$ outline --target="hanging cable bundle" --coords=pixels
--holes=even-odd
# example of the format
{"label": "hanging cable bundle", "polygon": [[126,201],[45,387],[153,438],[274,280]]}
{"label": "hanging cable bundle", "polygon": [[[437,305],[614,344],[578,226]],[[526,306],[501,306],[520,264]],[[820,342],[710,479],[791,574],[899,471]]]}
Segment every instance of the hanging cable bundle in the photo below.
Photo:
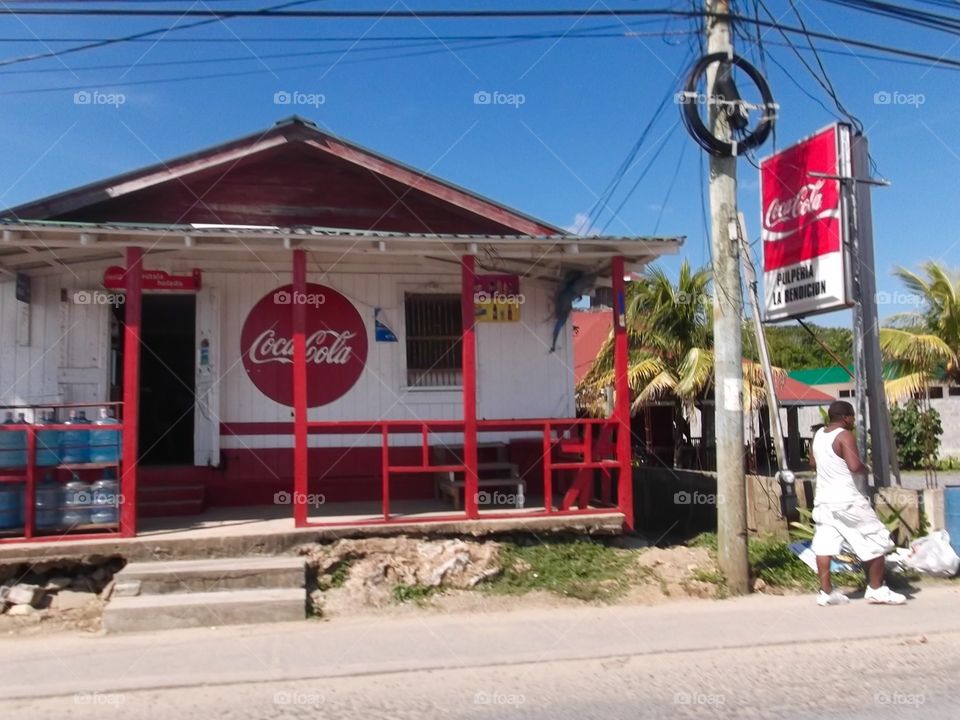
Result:
{"label": "hanging cable bundle", "polygon": [[[683,92],[678,94],[677,100],[681,107],[681,116],[688,133],[711,155],[722,157],[736,157],[763,144],[772,130],[776,119],[777,106],[764,76],[745,59],[732,53],[721,53],[706,54],[694,65],[689,74]],[[726,113],[727,120],[735,139],[730,141],[717,138],[707,126],[698,108],[701,104],[708,106],[708,114],[715,107],[717,111]],[[756,87],[761,98],[760,104],[751,104],[742,99],[734,81],[732,72],[734,66],[742,69]],[[712,95],[705,96],[697,92],[699,79],[705,74],[708,67],[719,62]],[[753,129],[749,129],[749,114],[751,110],[761,110],[759,121]]]}

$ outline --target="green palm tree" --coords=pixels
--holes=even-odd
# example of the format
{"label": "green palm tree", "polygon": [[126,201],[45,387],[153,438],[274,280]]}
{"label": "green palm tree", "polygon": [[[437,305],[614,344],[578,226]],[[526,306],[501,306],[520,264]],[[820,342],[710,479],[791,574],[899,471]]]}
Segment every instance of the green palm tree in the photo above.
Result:
{"label": "green palm tree", "polygon": [[924,310],[899,314],[891,318],[892,326],[880,329],[880,345],[888,362],[894,366],[897,378],[886,382],[886,393],[891,400],[901,400],[923,391],[930,382],[944,376],[953,384],[960,384],[960,272],[948,269],[934,261],[928,261],[921,267],[923,275],[900,267],[893,272],[910,291],[923,301]]}
{"label": "green palm tree", "polygon": [[[674,421],[674,454],[676,462],[679,451],[684,414],[689,418],[697,402],[703,399],[712,382],[714,367],[712,332],[711,272],[705,267],[694,271],[685,260],[675,285],[661,268],[651,267],[637,280],[628,284],[626,291],[626,328],[628,339],[628,382],[632,398],[631,411],[635,412],[646,404],[666,399],[672,400]],[[578,385],[577,394],[580,409],[598,417],[605,412],[604,390],[614,382],[613,340],[611,336],[605,342],[591,368]],[[756,363],[744,362],[744,371],[746,402],[754,409],[763,398],[762,369]]]}

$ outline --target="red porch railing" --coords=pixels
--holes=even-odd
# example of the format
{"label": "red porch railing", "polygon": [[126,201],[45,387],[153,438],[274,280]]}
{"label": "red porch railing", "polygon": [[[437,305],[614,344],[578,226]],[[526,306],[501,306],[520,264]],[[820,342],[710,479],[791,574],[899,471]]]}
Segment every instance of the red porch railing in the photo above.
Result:
{"label": "red porch railing", "polygon": [[[309,494],[306,483],[294,481],[294,516],[297,527],[388,524],[393,523],[457,521],[472,519],[498,519],[604,513],[621,514],[629,518],[632,510],[623,503],[632,494],[623,487],[632,482],[631,472],[623,472],[624,464],[614,439],[619,420],[612,418],[546,419],[477,420],[477,434],[537,432],[542,440],[542,452],[538,459],[542,467],[544,502],[542,508],[509,511],[477,509],[478,478],[477,467],[470,468],[469,454],[465,452],[463,462],[434,462],[430,449],[449,446],[443,443],[430,444],[430,436],[443,433],[465,435],[465,423],[461,420],[396,420],[336,422],[312,421],[307,424],[307,434],[364,435],[380,435],[381,511],[377,517],[345,520],[317,520],[306,517],[306,506],[298,512],[296,505],[306,505]],[[392,481],[398,476],[430,473],[464,473],[464,511],[447,514],[421,514],[400,516],[391,512]],[[391,460],[391,436],[399,434],[419,435],[418,463],[398,464]],[[570,481],[558,505],[553,502],[558,472],[570,473]],[[591,505],[596,471],[600,471],[601,481],[600,502]],[[613,471],[618,471],[618,500],[612,501]],[[263,434],[262,425],[256,434]]]}
{"label": "red porch railing", "polygon": [[[0,527],[0,543],[53,541],[127,536],[131,534],[123,531],[122,520],[129,511],[129,501],[124,492],[123,466],[119,443],[116,462],[62,462],[41,466],[37,464],[38,446],[38,432],[92,431],[102,429],[118,433],[117,437],[122,439],[124,428],[122,415],[123,403],[110,402],[91,405],[86,403],[0,406],[0,412],[9,411],[30,414],[34,423],[14,424],[0,423],[0,433],[23,433],[25,437],[25,464],[17,463],[8,467],[7,455],[0,453],[0,491],[3,495],[4,507],[9,508],[11,499],[20,499],[23,523],[11,523],[12,527]],[[57,484],[57,496],[55,510],[45,507],[45,511],[60,514],[67,508],[62,482],[65,475],[78,477],[113,468],[117,485],[116,502],[117,521],[108,523],[65,524],[59,521],[39,529],[37,522],[37,507],[38,476],[41,471],[50,473]],[[51,410],[88,409],[101,407],[112,407],[117,422],[103,428],[94,424],[82,425],[63,423],[35,424],[39,411]],[[1,442],[5,454],[23,451]]]}

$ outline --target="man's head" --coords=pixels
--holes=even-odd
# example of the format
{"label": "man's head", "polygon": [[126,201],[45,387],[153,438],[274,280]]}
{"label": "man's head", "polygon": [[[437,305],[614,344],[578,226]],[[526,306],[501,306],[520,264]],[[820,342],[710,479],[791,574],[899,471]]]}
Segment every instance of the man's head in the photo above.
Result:
{"label": "man's head", "polygon": [[839,400],[832,402],[828,409],[828,416],[831,424],[839,424],[848,429],[852,429],[855,423],[855,412],[853,406],[848,402]]}

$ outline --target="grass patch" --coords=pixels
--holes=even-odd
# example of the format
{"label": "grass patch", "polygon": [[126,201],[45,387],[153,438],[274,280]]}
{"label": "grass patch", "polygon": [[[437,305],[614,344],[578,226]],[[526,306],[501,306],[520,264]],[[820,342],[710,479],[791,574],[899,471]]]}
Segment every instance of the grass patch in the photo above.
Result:
{"label": "grass patch", "polygon": [[347,580],[353,559],[346,558],[331,569],[326,573],[317,577],[317,586],[319,590],[326,591],[342,587]]}
{"label": "grass patch", "polygon": [[697,535],[686,544],[690,547],[702,547],[714,552],[716,552],[718,548],[718,543],[717,534],[713,532],[705,532]]}
{"label": "grass patch", "polygon": [[623,594],[629,585],[635,569],[631,553],[627,550],[610,547],[596,542],[578,540],[570,542],[550,542],[534,545],[503,544],[500,553],[503,572],[483,585],[487,591],[503,594],[520,594],[541,590],[586,601],[611,600]]}
{"label": "grass patch", "polygon": [[[748,551],[750,565],[753,576],[761,579],[770,586],[799,589],[814,591],[819,587],[819,581],[815,573],[793,553],[785,542],[771,538],[759,538],[749,540]],[[832,573],[834,585],[862,589],[865,585],[864,574],[857,572]]]}
{"label": "grass patch", "polygon": [[726,579],[722,572],[716,569],[696,568],[692,574],[692,578],[698,581],[716,585],[726,585]]}
{"label": "grass patch", "polygon": [[392,593],[394,600],[401,603],[414,602],[419,605],[424,605],[430,597],[441,592],[443,590],[438,586],[415,585],[400,584],[393,586]]}

